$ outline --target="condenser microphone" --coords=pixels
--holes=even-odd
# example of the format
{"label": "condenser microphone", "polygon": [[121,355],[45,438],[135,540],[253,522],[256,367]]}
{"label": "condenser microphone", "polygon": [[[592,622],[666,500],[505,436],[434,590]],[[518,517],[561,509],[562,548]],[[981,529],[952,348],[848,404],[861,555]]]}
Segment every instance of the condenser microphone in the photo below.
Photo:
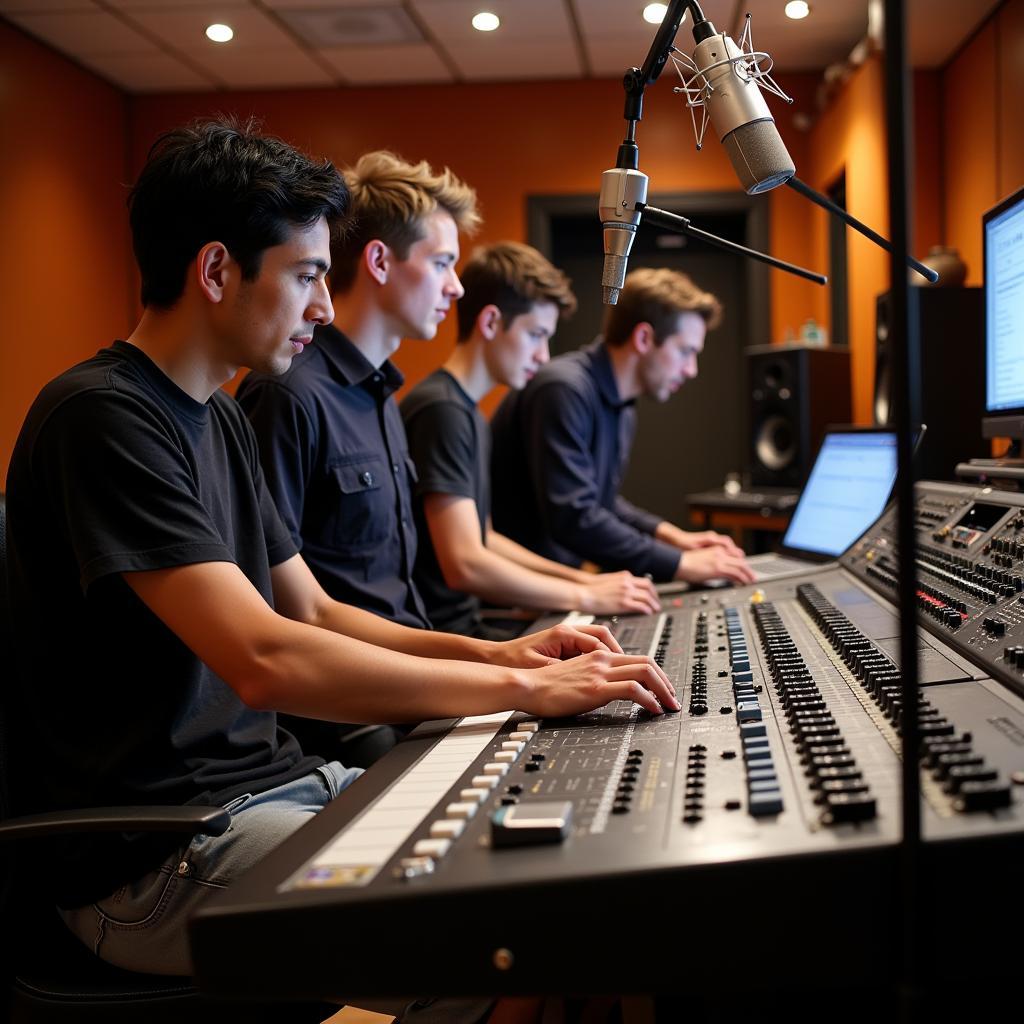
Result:
{"label": "condenser microphone", "polygon": [[795,165],[782,140],[758,83],[756,74],[751,74],[748,56],[726,33],[716,33],[713,23],[705,20],[695,24],[693,30],[697,44],[693,52],[693,64],[706,83],[705,104],[709,119],[725,149],[744,190],[749,194],[762,193],[785,183],[795,174]]}
{"label": "condenser microphone", "polygon": [[639,170],[617,167],[607,170],[602,174],[599,204],[599,214],[602,224],[604,240],[604,263],[602,279],[604,304],[616,304],[626,275],[628,258],[647,197],[648,177]]}

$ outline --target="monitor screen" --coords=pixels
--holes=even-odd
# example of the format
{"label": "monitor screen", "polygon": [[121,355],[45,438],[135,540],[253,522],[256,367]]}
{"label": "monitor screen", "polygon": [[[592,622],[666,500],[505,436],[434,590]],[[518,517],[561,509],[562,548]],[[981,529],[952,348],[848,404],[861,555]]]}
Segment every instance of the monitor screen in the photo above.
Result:
{"label": "monitor screen", "polygon": [[989,414],[1024,409],[1024,188],[985,214],[983,220],[986,362],[986,409]]}
{"label": "monitor screen", "polygon": [[888,431],[827,433],[783,540],[784,547],[838,557],[861,535],[882,512],[893,488],[897,470],[896,432]]}

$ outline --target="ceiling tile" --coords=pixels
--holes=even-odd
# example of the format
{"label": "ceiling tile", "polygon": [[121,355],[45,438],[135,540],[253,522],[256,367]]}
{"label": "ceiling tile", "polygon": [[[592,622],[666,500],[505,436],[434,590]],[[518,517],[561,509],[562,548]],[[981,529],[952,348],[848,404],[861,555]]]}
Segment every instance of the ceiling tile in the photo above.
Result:
{"label": "ceiling tile", "polygon": [[[245,3],[219,2],[215,0],[199,8],[187,8],[141,9],[131,12],[131,19],[173,47],[198,59],[202,55],[219,55],[228,49],[255,48],[265,50],[281,45],[294,45],[290,36],[270,17]],[[212,23],[228,24],[234,31],[234,40],[225,44],[213,43],[205,37],[205,28]]]}
{"label": "ceiling tile", "polygon": [[168,54],[157,52],[149,54],[132,54],[110,55],[82,58],[82,63],[109,81],[131,93],[209,90],[217,85],[216,80],[204,77]]}
{"label": "ceiling tile", "polygon": [[[136,11],[148,9],[153,10],[172,10],[184,7],[209,7],[209,0],[99,0],[104,6],[115,8],[129,14]],[[248,3],[248,0],[235,0],[243,4]]]}
{"label": "ceiling tile", "polygon": [[[646,38],[648,48],[654,37],[658,27],[643,20],[642,13],[649,0],[573,0],[583,34],[596,36],[611,35],[621,32],[631,33],[638,32]],[[701,6],[705,16],[719,28],[732,29],[727,23],[733,6],[733,0],[703,0]],[[680,28],[679,37],[686,33],[686,40],[691,41],[692,21],[688,13]],[[742,8],[744,12],[751,7],[751,0],[747,0]],[[785,0],[771,0],[780,5]]]}
{"label": "ceiling tile", "polygon": [[[570,40],[571,27],[563,0],[412,0],[412,7],[423,22],[437,38],[440,44],[447,49],[464,42],[487,41],[492,44],[519,41],[541,40],[558,38]],[[501,25],[495,32],[480,32],[473,28],[471,22],[472,16],[484,8],[501,18]]]}
{"label": "ceiling tile", "polygon": [[313,47],[326,48],[331,46],[390,45],[423,42],[423,35],[416,23],[401,6],[382,4],[368,6],[365,1],[361,6],[310,10],[281,10],[280,16],[300,38]]}
{"label": "ceiling tile", "polygon": [[0,14],[7,14],[16,12],[34,14],[54,12],[93,11],[100,10],[92,0],[0,0]]}
{"label": "ceiling tile", "polygon": [[208,53],[191,55],[195,62],[230,88],[246,89],[289,88],[334,85],[334,79],[295,44],[289,44],[265,50],[258,48],[222,48],[212,60]]}
{"label": "ceiling tile", "polygon": [[93,12],[28,14],[6,13],[11,21],[42,41],[73,57],[104,53],[157,53],[155,45],[111,14],[97,10]]}
{"label": "ceiling tile", "polygon": [[323,11],[345,8],[364,7],[383,8],[392,7],[399,8],[403,7],[402,0],[262,0],[263,6],[279,11],[296,10]]}
{"label": "ceiling tile", "polygon": [[338,72],[345,82],[354,86],[382,84],[396,84],[416,82],[452,82],[452,76],[432,46],[426,43],[397,46],[331,47],[318,51]]}
{"label": "ceiling tile", "polygon": [[448,52],[465,77],[472,80],[525,80],[529,79],[579,77],[581,70],[576,50],[570,38],[547,40],[527,40],[507,41],[495,46],[447,46]]}
{"label": "ceiling tile", "polygon": [[613,76],[620,77],[628,68],[642,65],[650,46],[651,39],[638,36],[632,33],[622,35],[592,36],[585,38],[584,42],[592,73],[597,76]]}

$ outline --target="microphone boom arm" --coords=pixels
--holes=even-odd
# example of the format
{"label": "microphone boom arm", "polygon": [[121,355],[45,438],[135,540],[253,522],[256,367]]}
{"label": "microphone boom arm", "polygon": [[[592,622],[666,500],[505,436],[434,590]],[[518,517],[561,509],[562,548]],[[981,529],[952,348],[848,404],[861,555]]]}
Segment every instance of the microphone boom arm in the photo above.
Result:
{"label": "microphone boom arm", "polygon": [[[799,179],[793,176],[785,183],[793,190],[839,218],[892,255],[894,251],[892,244],[883,237],[855,218],[842,208],[823,195],[819,193]],[[931,268],[924,265],[908,254],[906,258],[906,264],[930,282],[935,283],[940,275]]]}
{"label": "microphone boom arm", "polygon": [[683,216],[649,206],[638,204],[637,208],[642,210],[644,220],[676,232],[693,236],[718,247],[765,263],[773,267],[790,273],[821,285],[826,285],[829,279],[825,276],[717,236],[693,226],[689,219]]}

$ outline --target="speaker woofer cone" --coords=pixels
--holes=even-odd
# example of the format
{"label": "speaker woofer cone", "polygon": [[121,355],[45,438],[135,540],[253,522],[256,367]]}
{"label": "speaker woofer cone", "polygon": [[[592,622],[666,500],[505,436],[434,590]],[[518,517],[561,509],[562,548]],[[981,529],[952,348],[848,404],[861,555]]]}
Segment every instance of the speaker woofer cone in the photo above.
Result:
{"label": "speaker woofer cone", "polygon": [[774,472],[780,472],[790,466],[797,456],[797,440],[791,419],[782,415],[776,414],[768,417],[762,422],[757,431],[754,448],[758,459],[763,466]]}

